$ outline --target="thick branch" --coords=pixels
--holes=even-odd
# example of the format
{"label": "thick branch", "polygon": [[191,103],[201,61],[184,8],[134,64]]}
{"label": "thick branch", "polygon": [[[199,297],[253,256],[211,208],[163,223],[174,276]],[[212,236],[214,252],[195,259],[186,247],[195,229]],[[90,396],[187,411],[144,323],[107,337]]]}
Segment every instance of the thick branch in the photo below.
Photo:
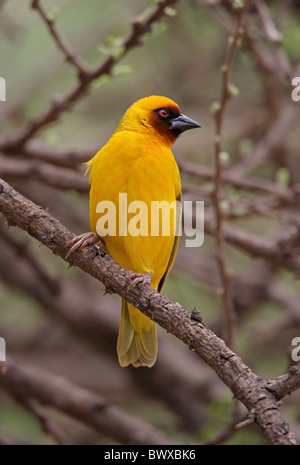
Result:
{"label": "thick branch", "polygon": [[[225,345],[224,341],[219,338],[202,323],[194,319],[194,314],[189,312],[157,292],[148,284],[129,288],[130,280],[125,279],[133,273],[120,266],[101,248],[97,249],[93,246],[89,246],[82,251],[78,251],[70,255],[67,261],[85,271],[138,308],[146,315],[181,340],[192,349],[209,365],[213,368],[220,378],[231,390],[235,398],[241,401],[249,410],[255,412],[255,420],[261,429],[267,442],[271,444],[296,444],[295,437],[288,425],[281,417],[276,397],[270,391],[265,388],[266,381],[257,376],[236,354]],[[4,214],[11,225],[16,225],[23,229],[58,255],[64,259],[68,250],[66,242],[74,236],[57,220],[48,213],[21,195],[1,180],[0,185],[0,211]]]}
{"label": "thick branch", "polygon": [[0,155],[0,176],[11,182],[12,181],[23,179],[27,180],[31,179],[61,190],[66,190],[73,189],[81,193],[88,193],[89,190],[88,179],[84,177],[82,172],[80,173],[65,167],[56,167],[53,165],[36,160],[22,160],[9,157],[4,157]]}
{"label": "thick branch", "polygon": [[115,406],[109,405],[104,398],[72,383],[63,378],[47,372],[39,368],[31,366],[22,367],[11,361],[7,361],[5,365],[0,363],[0,385],[10,392],[15,396],[20,396],[23,398],[35,399],[42,404],[49,406],[61,411],[95,429],[104,435],[113,438],[119,442],[125,444],[172,444],[172,440],[151,426],[140,420],[133,417]]}
{"label": "thick branch", "polygon": [[[300,277],[300,259],[291,248],[290,250],[283,248],[280,241],[277,243],[261,237],[251,232],[240,229],[227,223],[225,223],[223,228],[224,240],[235,247],[253,257],[263,258],[264,260],[277,266],[285,269],[293,273],[296,277]],[[207,234],[214,235],[215,233],[215,228],[212,221],[207,217],[204,227]]]}
{"label": "thick branch", "polygon": [[[224,171],[223,173],[222,180],[224,184],[230,184],[239,189],[245,190],[262,192],[262,193],[275,196],[283,202],[289,204],[294,204],[298,200],[294,192],[290,188],[281,186],[269,180],[251,176],[236,176],[230,172]],[[180,171],[185,174],[199,180],[213,180],[214,173],[212,168],[209,166],[191,162],[183,162],[179,163]]]}
{"label": "thick branch", "polygon": [[[104,303],[99,293],[99,286],[87,286],[88,275],[81,281],[59,277],[59,289],[50,288],[45,279],[32,265],[37,261],[35,247],[24,247],[27,255],[23,253],[21,240],[15,245],[17,234],[12,230],[6,230],[0,225],[0,278],[6,285],[33,298],[52,320],[54,318],[59,326],[67,329],[67,333],[72,332],[76,337],[85,342],[101,356],[106,355],[114,359],[118,326],[118,310],[115,304],[115,300],[106,298]],[[212,380],[214,386],[207,390],[207,378],[200,373],[198,360],[170,341],[160,339],[159,359],[151,370],[147,369],[130,369],[129,373],[136,388],[162,402],[180,418],[181,423],[185,428],[192,429],[199,428],[203,423],[203,404],[214,398],[215,389],[219,384]],[[1,236],[4,231],[5,241]]]}
{"label": "thick branch", "polygon": [[275,379],[268,383],[268,388],[276,397],[279,400],[286,396],[288,394],[290,394],[296,390],[300,388],[300,370],[296,366],[292,366],[289,370],[289,372]]}

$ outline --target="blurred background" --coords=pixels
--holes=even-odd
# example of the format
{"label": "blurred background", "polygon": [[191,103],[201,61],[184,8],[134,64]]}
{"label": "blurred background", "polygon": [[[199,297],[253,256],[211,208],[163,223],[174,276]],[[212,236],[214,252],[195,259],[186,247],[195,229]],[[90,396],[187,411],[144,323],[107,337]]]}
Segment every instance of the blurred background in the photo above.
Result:
{"label": "blurred background", "polygon": [[[204,200],[208,225],[203,246],[197,249],[186,248],[182,238],[174,266],[162,293],[189,310],[195,308],[201,312],[205,324],[221,337],[225,337],[225,316],[220,291],[220,278],[215,256],[212,202],[215,127],[213,114],[214,104],[219,99],[222,80],[220,69],[225,60],[228,40],[234,30],[234,15],[228,5],[233,2],[185,0],[173,5],[143,38],[143,45],[131,49],[121,60],[123,38],[129,35],[133,18],[145,19],[156,6],[156,1],[136,0],[51,0],[42,2],[43,7],[70,48],[93,70],[111,54],[117,57],[111,75],[103,74],[93,81],[86,96],[62,114],[56,123],[45,126],[21,149],[0,150],[0,176],[20,192],[48,211],[76,234],[89,231],[88,208],[88,187],[83,165],[107,141],[127,107],[138,98],[151,94],[164,95],[174,99],[185,113],[202,124],[202,129],[182,135],[172,148],[182,172],[183,199]],[[230,102],[225,115],[223,144],[226,181],[221,207],[228,229],[225,235],[227,264],[232,279],[232,297],[235,311],[236,353],[261,377],[278,377],[291,366],[291,340],[300,335],[299,268],[290,265],[289,256],[299,261],[299,207],[300,179],[299,104],[291,99],[291,77],[300,75],[300,2],[278,0],[253,4],[249,10],[244,38],[237,51],[231,77],[236,95]],[[212,370],[183,344],[159,328],[159,352],[157,364],[150,369],[119,368],[115,349],[120,313],[120,297],[103,295],[104,286],[76,268],[67,269],[67,264],[17,228],[6,228],[5,217],[0,217],[0,336],[6,339],[7,354],[21,364],[33,364],[100,394],[109,402],[152,425],[179,443],[265,444],[255,425],[233,431],[230,425],[246,414],[242,407],[237,413],[231,393]],[[6,80],[7,102],[0,102],[0,142],[12,137],[46,109],[52,101],[66,95],[77,83],[74,67],[67,63],[37,11],[24,0],[5,0],[0,3],[0,76]],[[18,444],[56,444],[55,439],[45,430],[30,409],[14,399],[4,389],[0,391],[0,436]],[[55,421],[73,444],[114,444],[116,439],[105,436],[54,409],[43,412]],[[282,413],[300,439],[300,391],[283,400]],[[278,254],[266,253],[269,243]],[[245,178],[254,181],[250,187]]]}

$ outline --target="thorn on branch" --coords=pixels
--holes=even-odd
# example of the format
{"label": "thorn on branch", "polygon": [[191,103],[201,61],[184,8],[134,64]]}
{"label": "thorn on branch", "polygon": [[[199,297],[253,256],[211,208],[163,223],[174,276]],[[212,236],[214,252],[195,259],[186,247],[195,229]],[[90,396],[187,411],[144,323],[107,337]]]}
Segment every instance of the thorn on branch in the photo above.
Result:
{"label": "thorn on branch", "polygon": [[198,310],[197,311],[195,307],[191,313],[190,317],[191,319],[200,323],[202,323],[203,319],[201,314]]}
{"label": "thorn on branch", "polygon": [[105,290],[104,291],[103,296],[107,295],[111,295],[115,293],[115,292],[111,287],[107,286],[105,286]]}

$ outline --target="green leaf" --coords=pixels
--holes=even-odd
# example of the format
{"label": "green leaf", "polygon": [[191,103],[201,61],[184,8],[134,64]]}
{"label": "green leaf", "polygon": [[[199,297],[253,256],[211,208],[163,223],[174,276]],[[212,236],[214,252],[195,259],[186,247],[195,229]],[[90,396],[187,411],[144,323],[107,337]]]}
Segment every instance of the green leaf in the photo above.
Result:
{"label": "green leaf", "polygon": [[152,29],[153,35],[158,35],[164,33],[168,28],[168,24],[165,22],[160,21],[153,24]]}
{"label": "green leaf", "polygon": [[242,0],[233,0],[232,6],[234,6],[232,7],[236,9],[240,9],[244,8],[244,1]]}
{"label": "green leaf", "polygon": [[52,10],[48,15],[48,19],[53,22],[56,21],[57,18],[60,12],[61,12],[61,8],[58,6],[54,6]]}
{"label": "green leaf", "polygon": [[221,103],[218,101],[214,101],[211,105],[210,109],[211,109],[212,114],[215,114],[220,111],[221,107]]}
{"label": "green leaf", "polygon": [[227,87],[227,89],[230,95],[235,96],[237,96],[239,93],[239,89],[235,84],[231,83],[229,83]]}
{"label": "green leaf", "polygon": [[112,78],[111,75],[107,74],[102,74],[98,79],[94,81],[94,87],[97,88],[101,86],[106,84],[111,81]]}
{"label": "green leaf", "polygon": [[127,75],[132,73],[133,71],[132,67],[130,65],[122,64],[117,64],[119,65],[115,65],[113,69],[113,74],[114,76]]}
{"label": "green leaf", "polygon": [[219,158],[222,165],[228,166],[230,163],[231,158],[229,153],[225,151],[221,151],[219,154]]}
{"label": "green leaf", "polygon": [[290,179],[290,175],[289,170],[285,167],[280,167],[276,172],[276,183],[281,186],[283,187],[287,187],[289,184]]}
{"label": "green leaf", "polygon": [[177,10],[175,8],[171,7],[166,7],[164,11],[165,11],[165,14],[171,17],[173,17],[177,15]]}
{"label": "green leaf", "polygon": [[107,43],[98,45],[97,48],[99,51],[105,55],[109,55],[113,56],[114,59],[118,59],[123,55],[124,51],[123,39],[119,37],[116,37],[112,35],[110,35],[106,38],[106,42]]}
{"label": "green leaf", "polygon": [[219,207],[220,211],[224,214],[228,214],[230,211],[230,204],[228,200],[226,199],[221,199],[219,203]]}

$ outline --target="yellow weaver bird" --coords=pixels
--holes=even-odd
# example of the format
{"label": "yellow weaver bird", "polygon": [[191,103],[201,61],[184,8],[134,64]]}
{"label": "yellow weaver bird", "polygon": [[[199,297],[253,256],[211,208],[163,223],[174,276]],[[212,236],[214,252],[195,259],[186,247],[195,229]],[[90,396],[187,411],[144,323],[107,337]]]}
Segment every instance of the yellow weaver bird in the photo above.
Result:
{"label": "yellow weaver bird", "polygon": [[[128,204],[135,201],[143,201],[149,208],[152,201],[166,201],[170,204],[177,200],[181,201],[181,186],[179,170],[170,147],[180,134],[189,129],[201,127],[199,123],[184,115],[175,102],[165,97],[157,96],[150,96],[137,101],[126,111],[116,129],[107,143],[87,164],[90,175],[90,224],[92,233],[86,233],[70,241],[73,245],[68,254],[77,249],[102,239],[96,224],[101,215],[95,211],[100,201],[110,201],[116,206],[116,235],[106,235],[104,239],[107,251],[120,265],[133,271],[134,284],[149,279],[152,286],[160,292],[174,261],[179,237],[170,226],[170,235],[163,235],[161,226],[158,235],[151,235],[151,225],[147,221],[147,235],[119,234],[120,218],[125,215],[119,202],[119,193],[126,193]],[[119,363],[123,367],[131,364],[136,367],[141,366],[151,367],[155,363],[158,349],[155,323],[123,299],[117,347]],[[169,220],[174,225],[174,216],[179,214],[173,210]],[[151,218],[148,211],[146,220],[158,221],[158,218]],[[128,214],[127,227],[130,219]]]}

